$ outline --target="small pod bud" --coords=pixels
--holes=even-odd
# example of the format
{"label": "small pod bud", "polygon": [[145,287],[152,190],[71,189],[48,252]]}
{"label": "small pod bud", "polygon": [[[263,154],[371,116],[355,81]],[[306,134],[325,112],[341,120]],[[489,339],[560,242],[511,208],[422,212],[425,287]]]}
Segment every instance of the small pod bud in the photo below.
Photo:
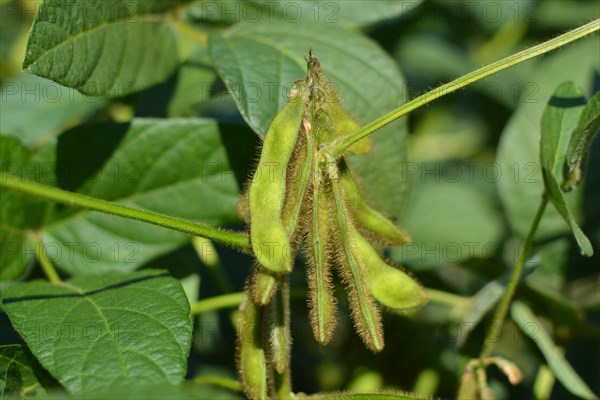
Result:
{"label": "small pod bud", "polygon": [[428,300],[428,296],[425,290],[413,279],[410,276],[399,269],[392,267],[382,260],[377,252],[369,242],[361,234],[353,226],[350,231],[350,237],[355,246],[356,253],[366,268],[368,284],[372,295],[378,302],[387,307],[397,310],[406,310],[416,308],[425,304]]}
{"label": "small pod bud", "polygon": [[411,241],[409,235],[403,230],[379,212],[372,208],[368,203],[364,197],[350,170],[346,168],[341,175],[341,180],[347,202],[350,210],[357,224],[365,229],[374,236],[373,240],[378,240],[386,244],[393,245],[402,245]]}
{"label": "small pod bud", "polygon": [[238,338],[237,359],[238,373],[246,394],[250,399],[257,400],[268,399],[268,378],[267,363],[263,344],[261,328],[262,308],[256,305],[246,296],[241,304],[238,325]]}
{"label": "small pod bud", "polygon": [[306,90],[299,88],[297,93],[291,96],[281,110],[275,117],[268,130],[264,141],[260,159],[249,189],[249,204],[251,223],[250,232],[252,247],[256,257],[262,266],[274,273],[287,273],[291,271],[292,267],[291,246],[287,230],[281,218],[286,195],[286,176],[288,168],[297,140],[306,107]]}

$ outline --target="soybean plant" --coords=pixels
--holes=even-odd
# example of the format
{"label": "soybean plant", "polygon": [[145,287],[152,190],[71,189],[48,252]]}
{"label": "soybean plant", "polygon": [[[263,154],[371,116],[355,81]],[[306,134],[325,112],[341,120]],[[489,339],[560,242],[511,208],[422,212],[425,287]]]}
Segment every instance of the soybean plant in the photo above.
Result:
{"label": "soybean plant", "polygon": [[[238,369],[247,395],[253,398],[288,397],[290,392],[289,358],[291,342],[289,322],[289,277],[296,253],[302,248],[308,262],[309,315],[315,340],[324,345],[331,340],[336,324],[336,303],[331,267],[336,267],[348,294],[352,318],[357,332],[367,347],[376,353],[384,348],[383,330],[378,302],[388,308],[403,310],[422,306],[427,300],[427,295],[421,286],[402,270],[387,263],[376,249],[377,245],[390,244],[401,245],[411,241],[406,232],[372,207],[366,199],[344,155],[336,159],[328,149],[333,142],[357,130],[359,125],[342,106],[339,96],[310,49],[307,59],[307,76],[294,83],[287,102],[276,116],[267,132],[258,165],[238,208],[250,226],[251,245],[256,256],[255,268],[246,287],[246,298],[240,309],[238,351]],[[348,147],[347,153],[362,154],[372,151],[371,139],[367,137]]]}

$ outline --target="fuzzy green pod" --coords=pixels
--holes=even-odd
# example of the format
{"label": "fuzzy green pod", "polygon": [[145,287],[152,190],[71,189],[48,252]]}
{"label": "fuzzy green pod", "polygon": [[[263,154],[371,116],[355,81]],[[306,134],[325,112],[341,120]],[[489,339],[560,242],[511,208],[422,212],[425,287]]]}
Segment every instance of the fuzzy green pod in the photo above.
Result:
{"label": "fuzzy green pod", "polygon": [[257,400],[268,399],[268,366],[262,339],[261,324],[263,311],[262,308],[256,305],[246,296],[240,307],[238,326],[238,337],[237,360],[238,373],[246,394],[250,399]]}
{"label": "fuzzy green pod", "polygon": [[270,302],[278,287],[278,278],[258,264],[253,267],[250,287],[253,301],[258,305],[266,305]]}
{"label": "fuzzy green pod", "polygon": [[382,351],[384,344],[380,312],[370,293],[366,277],[366,269],[362,261],[357,255],[356,245],[352,241],[349,233],[353,227],[347,209],[341,184],[339,180],[337,168],[331,156],[327,154],[327,175],[330,181],[332,190],[334,221],[338,240],[341,244],[339,251],[339,257],[341,261],[340,272],[343,279],[349,288],[349,301],[355,326],[359,335],[367,346],[374,352]]}
{"label": "fuzzy green pod", "polygon": [[383,305],[392,309],[401,310],[406,310],[420,307],[428,301],[428,296],[425,290],[412,278],[407,274],[402,271],[387,264],[369,242],[360,234],[356,228],[351,227],[349,233],[351,240],[354,244],[357,256],[361,259],[366,268],[368,285],[371,293],[376,300]]}
{"label": "fuzzy green pod", "polygon": [[239,215],[246,224],[250,224],[250,220],[249,197],[249,190],[247,187],[240,196],[236,205],[236,209]]}
{"label": "fuzzy green pod", "polygon": [[290,241],[294,242],[299,228],[302,209],[306,202],[308,189],[313,177],[315,154],[316,145],[312,136],[312,126],[308,118],[304,117],[302,121],[302,126],[301,131],[291,163],[287,173],[287,190],[285,202],[283,207],[282,220],[288,234]]}
{"label": "fuzzy green pod", "polygon": [[[294,246],[298,240],[297,234],[300,223],[301,212],[307,196],[307,190],[312,177],[314,160],[315,145],[310,134],[310,122],[304,117],[302,124],[301,131],[292,160],[288,168],[286,188],[287,192],[282,215],[282,220],[290,241]],[[269,302],[277,287],[277,277],[259,265],[254,268],[252,283],[253,300],[258,304],[265,305]],[[293,253],[289,256],[293,258]]]}
{"label": "fuzzy green pod", "polygon": [[249,189],[249,204],[251,224],[250,230],[252,247],[258,261],[265,268],[274,273],[287,273],[291,271],[292,267],[291,247],[288,233],[281,218],[286,195],[286,177],[288,166],[295,148],[306,106],[306,90],[302,86],[291,94],[288,101],[274,119],[268,130],[264,141],[260,159]]}
{"label": "fuzzy green pod", "polygon": [[[358,122],[346,111],[342,105],[340,97],[335,87],[323,72],[319,60],[310,52],[307,60],[308,68],[308,82],[311,89],[311,103],[310,112],[317,128],[315,134],[321,143],[329,144],[335,140],[344,137],[360,128]],[[366,137],[348,147],[348,151],[353,154],[363,154],[370,153],[373,149],[373,144],[370,137]]]}
{"label": "fuzzy green pod", "polygon": [[357,183],[350,170],[347,167],[341,174],[341,181],[349,208],[357,224],[366,229],[369,233],[373,234],[374,239],[390,245],[402,245],[410,242],[412,240],[407,233],[379,212],[370,206],[364,197]]}
{"label": "fuzzy green pod", "polygon": [[268,336],[267,340],[268,344],[268,357],[271,365],[280,375],[289,368],[291,345],[290,313],[289,304],[289,283],[287,279],[281,283],[281,287],[267,307],[264,330]]}
{"label": "fuzzy green pod", "polygon": [[336,303],[330,269],[330,259],[331,245],[330,240],[331,230],[329,216],[330,204],[327,191],[322,181],[324,177],[316,174],[313,185],[312,219],[307,230],[307,244],[305,248],[307,253],[308,265],[309,300],[309,312],[312,328],[316,341],[322,344],[328,343],[332,337],[336,322]]}

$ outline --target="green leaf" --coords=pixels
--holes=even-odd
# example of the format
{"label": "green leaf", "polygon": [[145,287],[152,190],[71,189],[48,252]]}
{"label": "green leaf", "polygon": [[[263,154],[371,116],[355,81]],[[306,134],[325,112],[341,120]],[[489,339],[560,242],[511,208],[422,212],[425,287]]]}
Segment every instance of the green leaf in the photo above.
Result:
{"label": "green leaf", "polygon": [[582,166],[593,139],[600,130],[600,92],[597,92],[589,101],[582,112],[580,119],[571,138],[567,152],[568,176],[568,180],[562,184],[563,190],[569,190],[578,184],[582,176]]}
{"label": "green leaf", "polygon": [[[210,36],[209,47],[211,57],[220,76],[233,96],[243,117],[255,132],[263,136],[277,111],[284,105],[291,83],[306,76],[306,63],[303,57],[307,54],[310,47],[314,47],[314,53],[319,59],[325,73],[340,93],[343,105],[360,123],[364,124],[400,105],[407,97],[403,78],[394,62],[378,45],[359,33],[347,31],[334,26],[281,23],[240,25],[223,36]],[[375,147],[372,154],[351,157],[350,162],[374,205],[390,215],[397,216],[402,207],[407,189],[407,179],[403,172],[406,165],[406,119],[402,118],[372,135]],[[348,50],[347,43],[352,43],[352,49]]]}
{"label": "green leaf", "polygon": [[[245,158],[245,152],[252,153],[253,149],[242,146],[248,133],[242,129],[221,128],[215,121],[200,119],[172,119],[168,120],[136,119],[130,124],[100,124],[83,126],[61,135],[55,147],[58,187],[127,205],[214,225],[224,225],[240,221],[235,209],[240,185],[230,164],[230,159]],[[52,262],[71,274],[104,272],[110,270],[131,271],[153,258],[173,250],[190,240],[188,235],[136,221],[85,210],[57,208],[41,231],[43,243]],[[230,143],[236,143],[240,147],[232,148]]]}
{"label": "green leaf", "polygon": [[526,304],[516,300],[511,307],[511,316],[524,333],[534,341],[544,356],[555,376],[564,386],[568,390],[573,394],[582,398],[591,399],[597,399],[597,397],[575,371],[564,357],[561,351],[555,344],[552,339],[543,327],[541,322]]}
{"label": "green leaf", "polygon": [[[505,127],[498,146],[497,163],[502,173],[498,182],[498,192],[513,232],[521,239],[525,238],[538,207],[544,188],[539,158],[539,143],[540,121],[544,108],[551,96],[557,82],[572,80],[575,85],[585,88],[592,88],[595,71],[600,69],[600,52],[595,39],[583,39],[544,59],[535,66],[527,80],[531,87],[535,88],[535,92],[522,94],[520,105]],[[567,233],[569,230],[562,217],[553,207],[548,207],[545,211],[535,237],[537,240]],[[579,189],[565,196],[566,200],[576,214],[577,219],[582,195]]]}
{"label": "green leaf", "polygon": [[[494,203],[494,199],[468,180],[469,173],[480,177],[481,170],[458,169],[457,173],[465,179],[464,181],[438,175],[424,175],[424,171],[446,170],[445,164],[430,164],[422,163],[419,168],[421,181],[415,180],[405,212],[399,221],[401,225],[412,236],[412,243],[392,248],[392,259],[400,264],[409,263],[419,267],[440,266],[460,263],[470,259],[494,257],[498,253],[503,231],[502,221]],[[458,167],[454,164],[449,164],[448,171],[454,171]]]}
{"label": "green leaf", "polygon": [[[33,254],[30,243],[27,239],[25,230],[28,211],[34,211],[24,208],[25,203],[31,205],[31,200],[19,193],[3,190],[0,196],[0,281],[16,279],[22,275],[27,267],[33,260]],[[26,175],[26,169],[31,155],[29,150],[16,138],[0,135],[0,164],[3,172],[22,177]]]}
{"label": "green leaf", "polygon": [[[265,22],[269,18],[276,17],[281,20],[293,23],[297,23],[301,21],[326,24],[333,24],[347,26],[363,26],[396,18],[418,6],[423,0],[401,0],[397,1],[379,0],[356,0],[350,1],[338,0],[323,2],[316,2],[308,0],[286,0],[275,2],[267,0],[259,0],[254,3],[264,6],[260,15]],[[241,2],[243,11],[248,3]],[[250,20],[246,22],[257,22]]]}
{"label": "green leaf", "polygon": [[25,71],[50,79],[87,94],[119,97],[153,85],[163,80],[172,73],[177,64],[176,36],[171,26],[157,17],[178,6],[187,0],[164,1],[130,0],[76,0],[67,2],[59,0],[46,0],[41,3],[31,30],[23,67]]}
{"label": "green leaf", "polygon": [[573,82],[569,81],[561,84],[556,88],[545,108],[542,115],[541,124],[540,153],[540,159],[542,167],[550,172],[557,178],[561,177],[565,161],[567,150],[573,133],[586,102],[585,96],[580,88],[576,87]]}
{"label": "green leaf", "polygon": [[72,126],[101,109],[107,104],[106,99],[98,97],[86,97],[74,89],[63,86],[55,82],[29,74],[23,73],[3,83],[0,89],[2,93],[2,101],[0,109],[0,131],[5,134],[17,137],[29,147],[38,147],[55,137],[65,129]]}
{"label": "green leaf", "polygon": [[211,89],[213,86],[216,75],[215,71],[210,67],[210,61],[207,48],[199,48],[178,70],[176,87],[168,106],[168,115],[170,118],[177,117],[183,117],[200,116],[204,103],[210,99]]}
{"label": "green leaf", "polygon": [[588,256],[593,255],[593,249],[591,244],[576,222],[559,186],[557,179],[562,179],[562,172],[564,168],[567,149],[571,141],[572,134],[578,124],[579,118],[586,102],[582,92],[571,82],[565,82],[557,87],[543,113],[541,124],[540,157],[540,163],[542,167],[542,174],[547,195],[560,214],[570,226],[583,253]]}
{"label": "green leaf", "polygon": [[46,391],[42,385],[38,377],[46,374],[24,346],[18,345],[7,345],[5,346],[0,346],[0,398],[17,395],[32,397],[40,395],[45,395]]}
{"label": "green leaf", "polygon": [[[131,400],[147,399],[148,400],[197,400],[201,399],[220,400],[243,400],[241,396],[222,389],[206,385],[184,383],[176,386],[161,384],[152,384],[140,387],[136,386],[126,386],[116,385],[107,390],[102,392],[102,398],[108,399]],[[77,400],[97,400],[99,397],[97,393],[83,393],[67,398]],[[50,392],[47,398],[51,400],[65,400],[65,394]]]}
{"label": "green leaf", "polygon": [[26,341],[31,351],[46,369],[73,394],[106,390],[116,384],[123,385],[140,386],[154,383],[177,384],[184,378],[187,358],[191,343],[192,325],[189,313],[189,303],[179,282],[164,272],[156,270],[147,270],[128,275],[112,273],[95,276],[82,276],[56,286],[39,280],[12,286],[4,293],[2,304],[15,329]]}

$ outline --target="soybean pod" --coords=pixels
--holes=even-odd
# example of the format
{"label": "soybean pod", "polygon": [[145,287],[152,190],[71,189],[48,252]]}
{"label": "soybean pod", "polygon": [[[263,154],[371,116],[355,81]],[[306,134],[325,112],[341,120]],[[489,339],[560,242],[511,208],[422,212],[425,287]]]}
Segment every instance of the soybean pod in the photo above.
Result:
{"label": "soybean pod", "polygon": [[316,144],[312,136],[312,130],[310,120],[305,116],[302,121],[302,126],[301,131],[294,154],[294,158],[289,168],[287,175],[287,192],[282,215],[282,220],[291,241],[295,241],[296,236],[300,223],[300,219],[302,208],[306,206],[307,192],[313,176]]}
{"label": "soybean pod", "polygon": [[286,194],[286,175],[289,163],[296,144],[306,106],[306,89],[302,86],[289,96],[288,101],[274,119],[268,130],[264,141],[260,159],[249,189],[249,203],[251,223],[251,242],[256,258],[263,267],[274,273],[287,273],[291,271],[292,267],[291,246],[287,231],[281,218]]}
{"label": "soybean pod", "polygon": [[271,272],[266,270],[260,265],[254,265],[251,280],[251,288],[252,300],[258,305],[266,305],[270,302],[278,287],[278,279]]}
{"label": "soybean pod", "polygon": [[365,266],[362,264],[362,260],[356,255],[357,251],[349,233],[352,228],[352,222],[349,218],[339,178],[339,172],[334,160],[329,154],[324,154],[327,161],[328,179],[330,180],[334,203],[333,208],[335,228],[338,234],[338,239],[341,244],[340,255],[342,262],[340,270],[342,276],[349,288],[349,300],[352,314],[356,329],[363,341],[372,351],[377,352],[382,350],[384,346],[381,318],[379,311],[371,296],[366,280]]}
{"label": "soybean pod", "polygon": [[428,301],[428,296],[424,289],[412,278],[407,274],[399,269],[387,264],[373,247],[358,231],[355,227],[350,227],[349,235],[356,251],[356,254],[361,260],[366,269],[367,281],[371,293],[376,300],[383,305],[392,309],[399,310],[406,310],[420,307]]}
{"label": "soybean pod", "polygon": [[330,204],[323,180],[325,177],[315,173],[313,186],[312,201],[312,218],[308,229],[306,250],[308,257],[309,309],[312,328],[315,338],[321,345],[330,342],[335,326],[336,320],[336,304],[330,270],[330,241],[331,229],[328,215]]}
{"label": "soybean pod", "polygon": [[287,277],[281,282],[280,289],[266,308],[263,330],[267,336],[265,342],[268,343],[268,350],[267,354],[270,364],[278,374],[284,374],[289,368],[291,344],[289,297],[289,283]]}
{"label": "soybean pod", "polygon": [[347,166],[341,174],[341,181],[349,208],[357,224],[364,228],[370,233],[375,236],[373,239],[378,240],[386,244],[395,245],[400,245],[405,244],[411,241],[409,235],[403,230],[379,212],[371,207],[363,195],[350,170]]}
{"label": "soybean pod", "polygon": [[[308,79],[314,99],[312,110],[314,119],[318,122],[320,133],[318,136],[322,138],[322,143],[329,145],[336,139],[340,139],[359,129],[361,125],[344,109],[339,95],[335,87],[323,72],[319,60],[309,52],[308,65]],[[355,154],[363,154],[370,153],[373,149],[373,144],[370,137],[365,137],[352,145],[348,148],[348,152]]]}
{"label": "soybean pod", "polygon": [[246,295],[240,307],[238,327],[238,343],[237,360],[238,372],[245,392],[248,397],[254,400],[259,400],[268,399],[268,377],[267,362],[263,342],[261,328],[262,312],[262,308],[256,305]]}
{"label": "soybean pod", "polygon": [[[307,190],[313,174],[313,169],[315,146],[314,142],[311,136],[310,122],[305,117],[302,123],[301,132],[295,149],[293,158],[288,169],[287,176],[286,198],[283,209],[282,220],[288,234],[289,240],[295,248],[297,243],[301,212],[307,198]],[[275,292],[278,284],[276,276],[259,266],[255,266],[252,286],[253,298],[257,304],[264,305],[268,303]],[[294,258],[293,252],[291,252],[289,257]]]}

